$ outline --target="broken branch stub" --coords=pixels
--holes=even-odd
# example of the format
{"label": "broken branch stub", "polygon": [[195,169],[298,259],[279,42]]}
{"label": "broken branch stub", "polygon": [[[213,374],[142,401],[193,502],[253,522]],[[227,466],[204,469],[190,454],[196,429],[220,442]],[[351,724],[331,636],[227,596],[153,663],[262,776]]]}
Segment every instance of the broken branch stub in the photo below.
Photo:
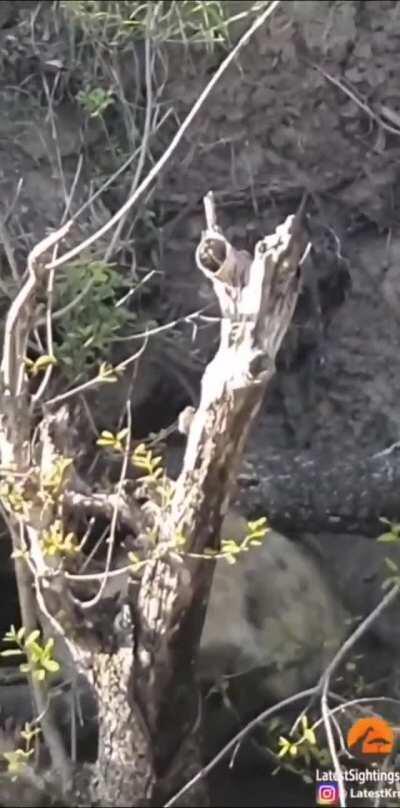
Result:
{"label": "broken branch stub", "polygon": [[[228,241],[217,226],[215,216],[208,211],[207,219],[213,223],[204,233],[196,252],[196,260],[199,268],[212,284],[220,306],[222,316],[220,345],[218,353],[206,372],[208,378],[217,363],[221,365],[219,376],[220,384],[231,390],[240,390],[249,384],[266,382],[274,370],[275,359],[294,312],[301,283],[301,261],[308,247],[301,226],[301,213],[287,217],[286,221],[277,227],[275,232],[257,243],[253,260],[248,252],[236,250]],[[204,377],[202,387],[203,397],[207,390],[210,380]],[[210,204],[210,198],[205,198],[206,209]],[[213,397],[217,393],[213,386]]]}

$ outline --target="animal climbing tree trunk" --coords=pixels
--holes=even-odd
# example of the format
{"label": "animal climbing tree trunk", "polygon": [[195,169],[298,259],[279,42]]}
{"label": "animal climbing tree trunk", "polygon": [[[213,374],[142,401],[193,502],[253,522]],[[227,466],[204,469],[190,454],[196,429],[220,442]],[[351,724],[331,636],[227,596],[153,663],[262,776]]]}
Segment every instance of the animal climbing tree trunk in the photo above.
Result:
{"label": "animal climbing tree trunk", "polygon": [[[212,283],[221,308],[220,348],[204,373],[200,404],[191,421],[183,469],[156,514],[138,582],[106,596],[118,508],[127,522],[137,507],[119,487],[110,518],[109,558],[100,576],[100,587],[95,597],[83,597],[82,577],[75,574],[68,555],[47,556],[43,539],[53,535],[64,540],[66,506],[75,500],[110,514],[107,492],[78,491],[64,410],[52,412],[49,404],[43,415],[39,432],[34,421],[30,385],[25,364],[30,329],[34,327],[37,291],[46,282],[48,252],[66,233],[66,228],[38,245],[29,258],[28,276],[7,317],[2,373],[1,461],[7,472],[9,489],[2,499],[16,528],[12,531],[15,551],[29,552],[29,566],[40,622],[47,621],[55,635],[63,638],[79,671],[84,674],[97,695],[99,719],[99,757],[90,777],[87,800],[106,806],[145,805],[170,799],[201,766],[199,746],[199,704],[193,670],[212,580],[215,553],[219,552],[219,531],[229,503],[247,436],[275,370],[275,359],[294,312],[300,288],[302,259],[306,249],[299,211],[256,245],[254,256],[235,250],[217,226],[212,195],[205,198],[207,226],[196,251],[197,267]],[[184,804],[207,804],[206,789],[201,785],[186,796]],[[130,560],[127,556],[120,565],[127,578]],[[62,766],[57,750],[52,749],[54,765]],[[19,401],[25,402],[21,430]],[[133,515],[130,533],[139,531]],[[120,544],[119,557],[128,551]]]}

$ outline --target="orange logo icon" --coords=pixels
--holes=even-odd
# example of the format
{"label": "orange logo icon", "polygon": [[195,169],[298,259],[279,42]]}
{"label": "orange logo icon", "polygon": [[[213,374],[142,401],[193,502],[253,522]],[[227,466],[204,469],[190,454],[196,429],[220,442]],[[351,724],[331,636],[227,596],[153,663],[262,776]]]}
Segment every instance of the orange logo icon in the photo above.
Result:
{"label": "orange logo icon", "polygon": [[347,744],[349,749],[355,754],[369,760],[372,758],[381,758],[386,756],[391,753],[394,747],[395,739],[395,734],[393,729],[384,719],[373,716],[360,719],[350,728],[347,737]]}

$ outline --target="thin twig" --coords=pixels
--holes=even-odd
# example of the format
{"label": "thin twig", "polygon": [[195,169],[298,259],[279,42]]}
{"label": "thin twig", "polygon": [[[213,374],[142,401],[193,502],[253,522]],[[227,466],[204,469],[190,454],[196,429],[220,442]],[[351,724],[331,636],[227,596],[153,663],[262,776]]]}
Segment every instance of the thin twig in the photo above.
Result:
{"label": "thin twig", "polygon": [[328,697],[329,681],[328,677],[324,684],[321,696],[321,709],[325,731],[328,743],[328,746],[336,777],[339,789],[339,796],[341,808],[346,808],[346,793],[343,774],[337,754],[332,728],[329,708],[328,703]]}
{"label": "thin twig", "polygon": [[211,191],[205,196],[204,201],[205,215],[207,230],[211,231],[217,229],[217,220],[214,196]]}
{"label": "thin twig", "polygon": [[[57,132],[50,94],[46,80],[44,78],[49,104],[49,109],[51,117],[53,138],[56,146],[60,175],[62,179],[65,201],[65,206],[60,225],[61,226],[65,223],[69,214],[71,206],[83,163],[82,156],[79,157],[71,189],[69,194],[67,193]],[[46,329],[47,355],[52,357],[54,353],[53,348],[53,331],[52,324],[57,315],[61,317],[60,312],[53,314],[53,302],[55,275],[55,270],[51,270],[48,277],[47,286],[46,316],[45,319]],[[50,381],[53,371],[53,365],[51,362],[45,370],[43,379],[37,391],[32,397],[32,403],[35,404],[41,400]],[[53,261],[57,258],[58,244],[55,244],[53,252]],[[82,292],[76,299],[69,304],[70,309],[82,296]],[[92,278],[83,290],[89,289],[94,280]],[[65,314],[67,307],[60,311]],[[36,328],[40,326],[40,321],[36,324]]]}
{"label": "thin twig", "polygon": [[[326,680],[328,684],[334,671],[351,648],[370,627],[380,615],[395,599],[399,593],[400,587],[396,585],[389,591],[378,605],[365,619],[345,642],[329,665],[316,686],[286,699],[262,712],[252,720],[230,740],[210,762],[199,772],[177,793],[165,804],[164,808],[174,805],[178,799],[200,780],[205,778],[225,756],[230,750],[243,740],[245,736],[266,719],[283,708],[306,698],[310,698],[312,702],[324,686]],[[331,713],[342,710],[351,705],[366,702],[387,700],[385,697],[370,698],[353,700],[340,705],[332,710]],[[336,772],[343,785],[343,776],[339,765],[339,772]],[[321,723],[326,724],[323,717],[314,727]],[[335,748],[333,760],[336,756]],[[342,792],[341,798],[344,796]]]}
{"label": "thin twig", "polygon": [[[64,197],[65,206],[65,210],[69,210],[69,202],[67,192],[65,175],[63,166],[58,134],[53,107],[53,100],[46,76],[42,71],[42,81],[48,105],[48,112],[50,120],[52,138],[56,154],[57,164],[59,174],[59,178],[61,183]],[[56,88],[57,78],[52,91],[53,95]]]}
{"label": "thin twig", "polygon": [[[129,194],[129,197],[133,195],[138,185],[144,166],[147,154],[148,146],[151,130],[151,117],[153,100],[152,81],[152,69],[151,42],[150,35],[145,36],[145,72],[146,94],[146,106],[145,119],[140,152],[134,176]],[[112,238],[105,255],[105,262],[109,261],[120,236],[126,220],[126,216],[121,218]],[[148,23],[145,30],[149,31],[149,25],[151,28],[151,18],[154,13],[151,5],[148,6]]]}
{"label": "thin twig", "polygon": [[0,220],[0,240],[3,245],[4,249],[8,262],[12,275],[14,282],[18,284],[20,283],[20,279],[14,255],[14,251],[8,234],[4,220]]}
{"label": "thin twig", "polygon": [[[59,309],[52,313],[52,320],[55,321],[62,318],[64,316],[77,306],[88,293],[92,287],[94,283],[94,278],[90,278],[87,283],[78,295],[71,301],[63,307]],[[46,325],[47,317],[40,319],[37,323],[37,327],[40,327]]]}
{"label": "thin twig", "polygon": [[99,589],[95,596],[88,601],[81,602],[81,607],[86,610],[92,608],[98,604],[102,597],[110,574],[111,563],[114,549],[117,523],[119,512],[119,503],[122,496],[123,488],[127,473],[132,434],[132,422],[130,401],[128,401],[126,409],[127,411],[127,434],[123,460],[120,477],[118,484],[116,501],[114,506],[110,529],[110,535],[108,541],[108,547],[104,575],[101,580]]}
{"label": "thin twig", "polygon": [[114,578],[119,577],[123,575],[126,575],[133,570],[130,564],[125,566],[114,570],[109,570],[101,573],[83,574],[71,574],[66,572],[65,575],[66,579],[77,582],[83,582],[98,581],[102,582],[105,578],[106,582],[110,578]]}
{"label": "thin twig", "polygon": [[[102,532],[95,544],[88,554],[85,558],[80,568],[80,575],[88,567],[90,563],[96,555],[99,548],[102,544],[108,533],[108,525]],[[110,517],[112,517],[112,511]]]}
{"label": "thin twig", "polygon": [[[54,353],[53,348],[52,309],[54,288],[54,280],[55,270],[51,270],[48,275],[47,284],[46,321],[46,345],[47,355],[52,357]],[[51,378],[53,367],[51,362],[46,368],[43,378],[35,394],[32,395],[32,403],[35,404],[42,398]],[[54,249],[54,254],[56,254],[57,248],[57,244]]]}
{"label": "thin twig", "polygon": [[20,280],[17,266],[15,261],[14,252],[8,233],[6,226],[8,220],[11,216],[16,205],[22,188],[23,181],[21,177],[19,180],[14,198],[7,211],[4,217],[0,218],[0,239],[3,244],[14,282],[19,285]]}
{"label": "thin twig", "polygon": [[[318,686],[317,693],[321,693],[327,680],[329,685],[333,673],[354,645],[369,629],[380,615],[396,598],[400,591],[400,587],[396,585],[385,595],[379,603],[357,627],[351,635],[347,639],[329,664],[320,678]],[[307,705],[297,718],[291,729],[291,734],[293,734],[301,720],[311,705]]]}
{"label": "thin twig", "polygon": [[[113,342],[125,342],[143,339],[147,339],[151,336],[172,330],[179,324],[188,323],[199,316],[211,306],[209,305],[190,314],[182,316],[165,324],[140,332],[124,337],[117,337],[113,338]],[[221,318],[216,318],[212,321],[220,321]]]}
{"label": "thin twig", "polygon": [[[43,684],[37,681],[31,674],[29,680],[34,699],[37,715],[41,717],[43,734],[55,769],[61,778],[63,792],[67,793],[71,784],[71,767],[66,754],[60,734],[53,721],[52,716],[48,714],[48,706],[47,694]],[[18,593],[18,599],[21,612],[22,623],[28,635],[37,628],[36,620],[37,612],[31,581],[28,577],[27,568],[23,559],[15,558],[15,571]],[[14,540],[12,545],[17,549],[15,533],[13,529]],[[21,521],[19,525],[22,536],[23,526]]]}
{"label": "thin twig", "polygon": [[387,131],[400,137],[400,129],[393,127],[388,124],[366,103],[359,99],[357,95],[338,79],[333,76],[315,63],[312,63],[312,67],[318,71],[322,75],[335,86],[348,96],[355,104],[367,114],[380,126]]}
{"label": "thin twig", "polygon": [[[5,325],[3,349],[2,368],[5,388],[19,396],[23,386],[24,372],[24,364],[22,359],[25,355],[26,346],[17,344],[19,340],[19,323],[24,315],[24,310],[29,304],[38,284],[36,272],[38,263],[40,258],[66,236],[70,229],[72,223],[68,222],[53,233],[43,239],[30,252],[28,258],[28,278],[12,303],[7,316]],[[16,360],[20,363],[18,368],[13,368]],[[16,352],[13,351],[14,340],[16,344]]]}
{"label": "thin twig", "polygon": [[83,165],[83,155],[81,154],[78,159],[77,166],[74,177],[71,187],[70,193],[67,195],[66,206],[62,222],[63,223],[66,217],[70,215],[70,210],[75,193]]}
{"label": "thin twig", "polygon": [[77,246],[58,258],[56,261],[46,265],[47,269],[55,268],[69,261],[104,235],[122,219],[149,187],[167,163],[179,144],[206,100],[228,67],[236,58],[239,52],[249,41],[255,33],[280,5],[280,0],[274,0],[241,37],[236,45],[222,62],[206,86],[193,106],[167,148],[136,190],[106,224]]}
{"label": "thin twig", "polygon": [[23,178],[21,177],[18,182],[14,197],[11,203],[8,208],[6,213],[2,221],[3,225],[7,225],[8,220],[10,219],[15,209],[22,189],[23,183]]}
{"label": "thin twig", "polygon": [[153,276],[157,274],[162,274],[157,270],[151,270],[134,286],[121,298],[115,303],[115,308],[118,308],[125,304],[132,296],[136,294],[139,289],[147,283]]}
{"label": "thin twig", "polygon": [[164,804],[163,808],[168,808],[173,805],[191,788],[201,780],[205,779],[208,775],[225,756],[254,729],[262,722],[285,707],[309,697],[315,694],[316,688],[314,687],[301,692],[287,698],[260,713],[256,718],[251,721],[232,738],[208,764],[204,767],[170,799]]}
{"label": "thin twig", "polygon": [[347,639],[341,647],[333,659],[320,679],[319,686],[322,690],[321,697],[321,706],[328,743],[329,748],[336,775],[339,788],[339,794],[341,807],[345,808],[346,802],[344,780],[340,765],[337,756],[330,721],[328,702],[328,694],[331,678],[334,672],[354,645],[368,630],[374,623],[385,609],[398,597],[400,590],[400,586],[396,584],[386,594],[375,608],[362,622]]}
{"label": "thin twig", "polygon": [[0,291],[4,296],[7,299],[11,300],[13,296],[11,292],[12,291],[8,289],[6,282],[0,277]]}
{"label": "thin twig", "polygon": [[[66,392],[54,397],[46,402],[46,405],[50,405],[59,404],[80,393],[81,393],[98,385],[107,383],[103,378],[100,372],[97,376]],[[117,365],[113,370],[117,373],[122,372],[130,364],[138,359],[142,354],[147,346],[147,340],[136,353]]]}
{"label": "thin twig", "polygon": [[[141,147],[139,146],[121,165],[83,204],[76,212],[73,217],[75,222],[87,208],[91,207],[98,197],[102,195],[119,177],[127,169],[140,153]],[[167,113],[159,124],[156,131],[161,127],[170,113]]]}

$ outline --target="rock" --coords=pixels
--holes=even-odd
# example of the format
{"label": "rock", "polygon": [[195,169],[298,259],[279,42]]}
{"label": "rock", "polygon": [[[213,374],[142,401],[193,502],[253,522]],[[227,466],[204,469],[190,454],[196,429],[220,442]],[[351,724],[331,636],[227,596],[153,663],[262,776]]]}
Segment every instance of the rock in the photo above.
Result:
{"label": "rock", "polygon": [[9,22],[13,16],[14,10],[14,2],[10,2],[6,0],[0,4],[0,28],[4,28]]}
{"label": "rock", "polygon": [[[319,556],[321,565],[331,580],[339,597],[353,617],[362,619],[372,612],[382,599],[386,591],[383,587],[384,581],[396,574],[386,563],[387,558],[400,569],[400,545],[396,543],[380,543],[358,535],[335,535],[324,533],[318,536],[307,535],[301,538],[313,552],[315,557]],[[369,636],[376,639],[393,652],[400,652],[400,628],[398,618],[398,600],[381,613],[369,630]],[[382,525],[382,534],[387,529]]]}
{"label": "rock", "polygon": [[[271,530],[267,534],[261,546],[252,548],[241,556],[235,565],[229,565],[225,559],[219,559],[216,564],[212,588],[200,645],[198,668],[200,681],[207,682],[259,669],[264,697],[277,701],[305,688],[313,686],[343,640],[345,629],[345,612],[339,601],[335,597],[328,581],[307,551],[280,534]],[[222,533],[225,538],[243,539],[247,531],[247,522],[233,511],[225,521]]]}
{"label": "rock", "polygon": [[[78,105],[65,100],[53,111],[53,119],[49,116],[47,107],[43,108],[29,98],[24,97],[22,102],[18,96],[0,88],[0,98],[4,111],[0,124],[0,134],[2,141],[16,143],[26,156],[31,158],[35,163],[42,160],[55,164],[58,156],[64,158],[79,154],[82,143],[82,133],[85,122],[85,116],[83,111]],[[93,119],[89,119],[85,132],[85,142],[92,147],[102,132],[101,125]]]}

